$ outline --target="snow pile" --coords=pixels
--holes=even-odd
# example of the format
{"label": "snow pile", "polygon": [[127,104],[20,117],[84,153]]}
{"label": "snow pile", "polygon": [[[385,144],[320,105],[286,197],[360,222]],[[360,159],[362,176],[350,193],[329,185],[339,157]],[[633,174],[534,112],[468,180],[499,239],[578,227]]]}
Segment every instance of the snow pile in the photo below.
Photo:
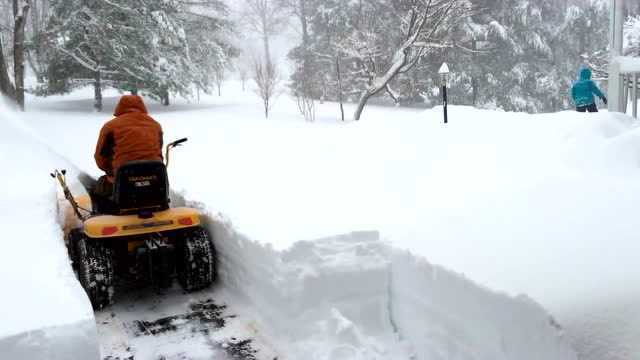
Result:
{"label": "snow pile", "polygon": [[76,357],[93,358],[97,357],[97,346],[91,306],[71,269],[56,214],[56,190],[53,180],[47,174],[55,167],[64,167],[68,164],[34,139],[33,135],[0,98],[0,166],[4,174],[0,179],[0,221],[2,250],[0,254],[0,283],[3,288],[0,305],[0,354],[6,359],[35,359],[39,358],[62,359]]}
{"label": "snow pile", "polygon": [[635,298],[615,299],[607,301],[588,301],[588,305],[567,311],[563,321],[572,342],[577,350],[580,359],[593,360],[607,359],[614,360],[621,360],[636,359],[640,351],[640,308],[637,301],[640,297],[640,293],[636,293]]}
{"label": "snow pile", "polygon": [[481,288],[459,275],[429,263],[423,259],[401,251],[394,251],[392,264],[391,299],[394,319],[399,330],[414,347],[418,359],[558,359],[578,359],[568,344],[561,327],[541,306],[523,294],[515,299]]}
{"label": "snow pile", "polygon": [[357,359],[542,359],[577,359],[557,325],[541,307],[527,298],[512,299],[505,295],[494,293],[442,268],[433,266],[407,253],[396,250],[381,241],[377,232],[357,232],[311,241],[296,242],[291,248],[281,252],[255,242],[236,232],[227,220],[218,215],[208,224],[217,245],[221,284],[256,311],[256,333],[263,333],[272,340],[279,353],[293,359],[299,358],[324,360]]}

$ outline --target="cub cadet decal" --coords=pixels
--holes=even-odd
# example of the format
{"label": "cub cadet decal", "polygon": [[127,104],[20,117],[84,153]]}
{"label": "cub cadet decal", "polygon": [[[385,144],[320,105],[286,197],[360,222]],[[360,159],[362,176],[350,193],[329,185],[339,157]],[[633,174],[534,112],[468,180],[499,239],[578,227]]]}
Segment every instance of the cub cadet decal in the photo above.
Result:
{"label": "cub cadet decal", "polygon": [[157,180],[157,176],[153,175],[149,175],[151,176],[134,176],[128,177],[128,181],[134,183],[135,188],[136,187],[146,187],[151,185],[151,181],[153,181]]}

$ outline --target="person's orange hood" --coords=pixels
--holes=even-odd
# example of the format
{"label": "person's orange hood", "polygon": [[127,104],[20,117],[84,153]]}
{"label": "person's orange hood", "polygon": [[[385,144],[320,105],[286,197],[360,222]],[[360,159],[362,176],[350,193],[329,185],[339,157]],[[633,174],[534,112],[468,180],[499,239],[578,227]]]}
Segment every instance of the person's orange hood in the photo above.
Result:
{"label": "person's orange hood", "polygon": [[136,95],[125,95],[121,97],[121,98],[115,110],[114,115],[116,117],[126,113],[133,112],[140,112],[146,114],[148,113],[147,109],[141,97]]}

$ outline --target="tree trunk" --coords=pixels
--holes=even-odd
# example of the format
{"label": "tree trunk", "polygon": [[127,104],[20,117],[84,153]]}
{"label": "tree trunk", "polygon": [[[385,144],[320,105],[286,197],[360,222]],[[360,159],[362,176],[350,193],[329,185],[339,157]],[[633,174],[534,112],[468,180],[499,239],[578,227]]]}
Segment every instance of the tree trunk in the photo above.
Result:
{"label": "tree trunk", "polygon": [[302,50],[303,54],[302,59],[302,98],[309,98],[309,88],[308,83],[310,74],[309,73],[309,38],[306,17],[306,0],[299,0],[298,5],[298,13],[301,26],[302,36]]}
{"label": "tree trunk", "polygon": [[[473,74],[471,78],[472,92],[472,106],[477,106],[478,90],[478,86],[479,86],[477,77]],[[478,63],[477,54],[476,56],[477,46],[477,42],[474,38],[472,41],[472,50],[474,51],[472,55],[473,63],[476,64]]]}
{"label": "tree trunk", "polygon": [[400,104],[400,99],[398,95],[392,90],[389,84],[388,83],[385,87],[385,90],[392,99],[394,101],[394,105],[397,106],[401,105]]}
{"label": "tree trunk", "polygon": [[6,96],[15,102],[15,88],[9,77],[7,64],[5,60],[4,54],[2,50],[3,46],[2,42],[2,38],[0,35],[0,93],[5,96]]}
{"label": "tree trunk", "polygon": [[100,70],[98,70],[94,72],[94,107],[95,111],[100,112],[103,110],[102,84],[101,83],[101,74]]}
{"label": "tree trunk", "polygon": [[354,118],[356,121],[360,120],[361,115],[366,104],[370,98],[386,88],[389,82],[398,74],[399,70],[404,64],[404,59],[402,62],[398,62],[394,64],[384,77],[378,80],[375,84],[373,82],[369,89],[363,91],[359,101],[358,106],[354,115]]}
{"label": "tree trunk", "polygon": [[478,81],[476,77],[474,76],[473,75],[471,79],[472,91],[472,106],[476,107],[477,106],[478,90]]}
{"label": "tree trunk", "polygon": [[307,0],[299,0],[299,16],[301,24],[302,34],[303,46],[306,52],[310,41],[309,36],[307,17]]}
{"label": "tree trunk", "polygon": [[15,97],[16,102],[21,110],[24,111],[25,107],[24,94],[25,91],[24,86],[24,53],[25,31],[26,19],[30,8],[29,1],[25,0],[24,6],[20,10],[18,0],[13,0],[14,12],[14,78],[16,94]]}
{"label": "tree trunk", "polygon": [[263,102],[264,104],[265,118],[268,119],[269,105],[269,101],[268,99],[264,99]]}
{"label": "tree trunk", "polygon": [[267,18],[266,20],[266,14],[262,14],[263,18],[262,19],[263,34],[262,32],[265,59],[267,66],[269,66],[271,61],[270,53],[269,34],[269,29],[267,28],[268,20]]}
{"label": "tree trunk", "polygon": [[164,91],[161,98],[162,105],[167,106],[171,105],[170,104],[170,99],[168,90],[164,90]]}
{"label": "tree trunk", "polygon": [[375,94],[365,90],[362,94],[359,101],[354,117],[355,120],[358,121],[360,120],[362,113],[367,102],[370,97],[374,95]]}
{"label": "tree trunk", "polygon": [[338,84],[338,97],[341,115],[341,121],[345,121],[344,111],[343,100],[342,81],[341,76],[340,65],[339,56],[336,56],[336,68]]}
{"label": "tree trunk", "polygon": [[38,0],[32,0],[31,5],[31,13],[32,27],[33,33],[38,33],[40,29],[38,11]]}
{"label": "tree trunk", "polygon": [[32,0],[30,13],[31,15],[31,28],[26,31],[32,35],[30,40],[32,44],[33,50],[32,52],[27,51],[26,58],[28,64],[36,76],[38,84],[43,84],[46,78],[45,74],[46,70],[42,60],[43,43],[42,38],[43,29],[41,29],[41,15],[38,1],[43,1],[41,0]]}

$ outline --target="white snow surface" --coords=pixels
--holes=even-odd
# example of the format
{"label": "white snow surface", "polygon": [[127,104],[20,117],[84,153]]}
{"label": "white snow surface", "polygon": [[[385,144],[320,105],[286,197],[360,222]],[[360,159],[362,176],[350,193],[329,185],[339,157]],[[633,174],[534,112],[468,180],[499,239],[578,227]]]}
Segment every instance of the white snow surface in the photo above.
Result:
{"label": "white snow surface", "polygon": [[[180,101],[166,109],[150,103],[151,112],[164,126],[166,140],[187,136],[190,142],[174,152],[169,170],[173,190],[211,214],[211,226],[221,258],[221,286],[213,295],[227,294],[250,324],[282,358],[340,359],[369,358],[470,359],[572,359],[576,358],[548,315],[532,298],[551,309],[571,337],[582,359],[597,359],[598,350],[618,360],[640,340],[632,315],[612,317],[593,304],[638,304],[640,271],[635,264],[640,248],[634,218],[640,198],[640,130],[630,118],[620,115],[567,113],[530,115],[450,107],[450,125],[441,125],[441,108],[426,111],[368,106],[361,122],[338,123],[335,104],[320,104],[317,123],[303,123],[291,100],[281,95],[270,120],[262,119],[258,101],[249,93],[241,93],[234,84],[225,96],[191,104]],[[89,112],[92,103],[86,91],[68,96],[34,100],[23,118],[39,137],[81,170],[98,175],[92,157],[98,131],[108,116]],[[530,294],[513,298],[487,290],[486,286],[513,294]],[[465,274],[460,276],[426,262],[424,258]],[[107,97],[105,109],[113,109],[117,97]],[[59,228],[48,234],[52,241],[60,241]],[[50,170],[45,156],[36,171]],[[64,248],[58,243],[59,260],[64,259]],[[19,163],[25,174],[36,174]],[[465,276],[483,285],[476,286]]]}
{"label": "white snow surface", "polygon": [[218,218],[212,225],[214,238],[219,240],[221,282],[245,301],[252,304],[258,323],[267,328],[275,347],[293,359],[411,359],[578,359],[560,330],[553,326],[553,321],[539,305],[524,297],[515,299],[481,288],[460,276],[380,241],[376,231],[362,231],[310,241],[297,242],[287,250],[280,252],[250,240],[233,229],[226,220]]}
{"label": "white snow surface", "polygon": [[[47,173],[57,166],[70,167],[67,162],[38,141],[34,135],[10,110],[0,97],[0,166],[3,174],[0,178],[0,221],[2,250],[0,254],[0,285],[3,290],[0,299],[0,358],[15,359],[43,358],[54,359],[65,359],[70,355],[89,358],[97,356],[96,330],[89,302],[74,275],[68,260],[56,209],[56,189]],[[57,348],[58,352],[54,355],[48,352],[49,346]]]}

